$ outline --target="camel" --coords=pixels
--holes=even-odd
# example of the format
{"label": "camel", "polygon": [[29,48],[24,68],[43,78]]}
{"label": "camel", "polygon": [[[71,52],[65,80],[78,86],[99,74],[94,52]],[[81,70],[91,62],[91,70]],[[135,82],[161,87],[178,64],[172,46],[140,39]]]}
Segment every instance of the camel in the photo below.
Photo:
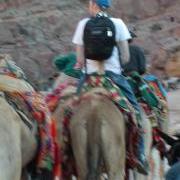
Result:
{"label": "camel", "polygon": [[[92,101],[92,105],[89,101],[81,103],[76,109],[79,111],[75,111],[77,114],[73,116],[72,120],[71,129],[72,138],[76,137],[77,136],[73,134],[80,133],[82,133],[78,136],[82,137],[86,137],[87,134],[84,127],[84,123],[85,125],[88,118],[89,120],[91,115],[93,116],[95,114],[101,123],[102,122],[104,117],[108,124],[108,120],[112,121],[112,117],[106,118],[110,116],[111,112],[114,112],[114,119],[117,118],[117,123],[121,123],[119,125],[123,122],[124,122],[122,115],[115,105],[112,105],[112,102],[109,102],[111,100],[107,100],[100,102],[99,98],[97,100],[93,98]],[[67,93],[65,93],[65,95],[70,97],[64,101],[64,100],[60,101],[58,105],[58,106],[53,114],[58,122],[57,123],[59,135],[59,140],[61,145],[63,143],[62,136],[61,131],[62,133],[62,128],[63,114],[64,108],[69,104],[71,104],[71,95],[75,93],[76,89],[72,90],[72,92],[69,88]],[[143,127],[144,127],[146,132],[145,137],[145,142],[147,160],[150,155],[150,149],[152,141],[152,137],[151,126],[150,122],[145,115],[143,115],[144,119]],[[78,154],[79,152],[77,149],[77,144],[80,144],[81,140],[77,140],[79,139],[77,137],[76,139],[72,141],[74,145],[73,146],[75,151],[77,155],[76,157],[76,161],[79,162],[80,167],[80,169],[82,164],[81,159],[79,161],[78,156],[82,157],[82,155]],[[72,81],[76,81],[76,79],[68,77],[68,81],[65,74],[64,76],[64,74],[58,78],[58,82],[60,81],[61,83],[69,81],[72,82]],[[81,174],[81,172],[84,172],[82,176],[85,176],[85,172],[88,170],[87,166],[83,166],[83,170],[79,169],[79,174]],[[80,123],[78,119],[87,116],[87,120],[85,117],[82,121],[84,121]],[[93,105],[97,104],[95,105],[100,107],[94,110],[96,111],[93,110]],[[136,177],[138,177],[143,176],[140,174],[136,173]],[[107,104],[110,104],[110,108],[109,110]],[[81,147],[78,147],[81,149],[80,153],[83,153]],[[78,126],[75,124],[78,123],[82,125]],[[93,124],[97,123],[97,121],[91,123]],[[78,128],[82,130],[78,132]],[[105,105],[105,108],[100,108]],[[87,143],[86,138],[84,143]],[[91,118],[94,120],[95,118],[96,117]],[[110,137],[113,134],[109,134]],[[84,160],[87,158],[81,158]],[[105,101],[108,101],[106,104]],[[118,111],[117,113],[116,115],[116,111]],[[117,128],[119,127],[117,124]],[[83,163],[87,163],[86,161]],[[120,167],[118,167],[119,171]],[[113,162],[110,163],[114,164]],[[84,177],[80,178],[83,179]],[[105,115],[102,114],[105,113]],[[115,145],[118,146],[118,144]],[[104,109],[107,108],[106,110]],[[84,156],[86,155],[85,153]],[[115,167],[114,170],[116,169]]]}
{"label": "camel", "polygon": [[30,160],[34,157],[37,147],[34,131],[31,131],[24,123],[20,117],[16,112],[7,102],[3,96],[1,94],[0,99],[0,142],[1,146],[0,151],[0,179],[5,180],[19,180],[21,179],[22,167],[25,167]]}
{"label": "camel", "polygon": [[[76,109],[70,123],[70,131],[72,143],[73,152],[75,157],[76,165],[78,173],[78,180],[92,180],[99,179],[100,173],[100,163],[104,163],[108,176],[109,180],[124,180],[125,156],[125,128],[123,115],[110,99],[104,97],[93,96],[89,99],[85,99],[74,109]],[[62,106],[59,106],[55,113],[56,118],[62,111]],[[60,124],[62,124],[58,122],[59,129],[61,129]]]}
{"label": "camel", "polygon": [[0,133],[0,142],[1,146],[0,151],[0,179],[5,180],[21,180],[22,168],[26,166],[29,161],[34,157],[37,147],[35,136],[35,130],[34,126],[30,131],[30,128],[23,122],[21,118],[11,105],[7,102],[3,92],[12,92],[17,91],[21,92],[30,91],[34,91],[32,86],[21,78],[25,76],[23,72],[15,63],[10,55],[6,54],[0,54],[0,69],[2,70],[6,69],[6,71],[10,73],[14,73],[20,78],[15,78],[8,75],[5,72],[0,75]]}
{"label": "camel", "polygon": [[[148,159],[153,161],[153,163],[156,163],[152,172],[150,168],[150,172],[148,176],[145,176],[141,174],[136,171],[131,172],[133,175],[133,179],[132,177],[129,179],[141,180],[145,180],[149,179],[149,180],[155,177],[161,179],[159,171],[161,167],[158,160],[159,160],[159,154],[156,149],[151,149],[152,143],[152,129],[151,124],[149,120],[145,114],[143,112],[143,128],[146,133],[144,134],[145,136],[145,154],[147,158]],[[80,167],[82,165],[81,158],[80,159],[79,161],[78,157],[83,157],[83,161],[85,159],[79,152],[77,149],[77,143],[80,147],[79,148],[81,149],[81,146],[80,141],[82,144],[82,137],[85,137],[86,133],[85,130],[87,129],[83,126],[85,126],[85,119],[80,126],[76,125],[73,124],[80,123],[80,122],[79,118],[83,118],[86,114],[86,112],[90,119],[90,117],[89,112],[93,113],[97,112],[89,108],[92,108],[90,103],[88,99],[87,102],[84,102],[76,108],[78,111],[76,115],[72,117],[71,123],[72,121],[71,128],[71,133],[83,133],[78,135],[81,137],[80,139],[76,138],[73,143],[74,149],[78,155],[77,156],[76,161],[79,162]],[[67,106],[71,100],[71,99],[61,102],[55,111],[54,115],[58,121],[58,132],[62,132],[62,122],[61,122],[63,118],[63,108]],[[62,144],[62,135],[63,134],[59,133],[59,139]],[[86,169],[80,170],[84,173],[87,169],[87,167],[83,165],[82,168],[86,167]],[[99,115],[103,116],[101,112],[102,109],[100,105]],[[96,104],[98,100],[94,99],[93,100],[95,104]],[[114,110],[110,109],[112,110],[110,111],[116,111],[116,107],[112,107],[115,108]],[[108,114],[110,114],[106,112],[110,112],[108,110],[104,111]],[[74,132],[74,130],[73,131],[75,125],[76,131]],[[77,137],[73,134],[72,136],[73,137]],[[93,116],[92,119],[96,119]],[[82,130],[82,132],[79,132],[79,130]],[[110,107],[109,105],[107,108]],[[110,163],[114,164],[113,162]],[[122,115],[119,116],[122,117]],[[81,151],[80,151],[80,152],[84,153]],[[153,158],[155,157],[156,159]]]}
{"label": "camel", "polygon": [[[78,176],[78,180],[91,180],[100,179],[100,174],[102,173],[100,168],[100,164],[104,163],[107,175],[109,180],[124,180],[125,174],[125,151],[126,153],[125,144],[125,123],[124,118],[122,114],[112,101],[106,97],[96,95],[92,92],[93,96],[90,95],[90,99],[85,99],[80,102],[74,109],[74,113],[70,122],[70,130],[72,145],[73,153],[75,158]],[[69,98],[64,101],[63,100],[59,102],[58,106],[53,114],[55,118],[58,122],[57,123],[59,135],[59,141],[61,145],[63,143],[62,136],[62,128],[63,114],[64,108],[71,104],[72,96],[76,91],[76,89],[70,89],[68,88],[67,92],[64,92],[65,96],[69,96]],[[67,76],[63,74],[58,78],[58,82],[67,82],[78,81],[70,76],[67,81]]]}
{"label": "camel", "polygon": [[[78,170],[79,174],[83,173],[83,175],[81,176],[85,176],[85,172],[89,171],[89,167],[84,165],[83,163],[87,163],[87,159],[85,158],[86,154],[86,151],[82,152],[82,146],[81,148],[83,141],[81,140],[85,138],[84,143],[87,143],[87,131],[86,133],[87,126],[86,122],[90,119],[94,120],[97,115],[99,119],[103,121],[103,118],[110,116],[110,112],[116,111],[116,107],[112,107],[110,110],[108,107],[111,107],[106,101],[101,102],[101,100],[92,98],[91,103],[90,103],[89,99],[85,101],[84,101],[79,105],[76,108],[76,113],[73,117],[71,121],[72,122],[70,126],[71,126],[70,130],[73,144],[74,153],[76,160],[81,168]],[[149,180],[155,178],[160,179],[162,178],[162,174],[160,174],[160,169],[162,168],[160,162],[160,156],[157,150],[153,148],[154,149],[151,149],[152,145],[152,129],[151,124],[144,112],[143,115],[143,128],[146,133],[144,134],[145,138],[145,152],[146,158],[152,161],[154,165],[154,170],[150,168],[150,172],[148,176],[145,176],[141,174],[136,171],[129,173],[134,175],[129,179],[142,180]],[[63,109],[71,102],[71,98],[60,103],[59,104],[59,105],[54,113],[54,115],[58,121],[58,132],[61,132],[62,130]],[[96,127],[95,123],[97,123],[97,121],[93,121],[90,125],[94,127]],[[62,135],[63,134],[59,133],[59,139],[62,144]],[[94,128],[92,133],[92,129],[90,129],[92,134],[96,134],[93,131],[98,130]],[[94,104],[99,107],[99,109],[97,108],[93,109]],[[73,93],[75,93],[71,91],[69,91],[69,97]],[[106,104],[107,105],[107,110],[102,106]],[[122,115],[119,111],[120,114],[115,116],[123,117],[122,116]],[[103,115],[103,112],[107,114],[108,115]],[[115,164],[115,163],[111,161],[110,163]],[[103,110],[101,109],[105,109],[102,113],[101,111]],[[87,121],[84,117],[86,117],[87,115]],[[78,136],[76,138],[76,134],[77,132]],[[111,120],[113,119],[109,117],[109,118],[110,119],[106,118]],[[83,177],[79,180],[84,179],[84,177]],[[119,118],[118,121],[116,120],[119,124]],[[116,148],[118,148],[117,145],[116,143]],[[82,122],[80,120],[81,118]],[[99,111],[98,113],[96,112]],[[95,113],[95,118],[94,116]],[[85,149],[85,144],[84,147]]]}

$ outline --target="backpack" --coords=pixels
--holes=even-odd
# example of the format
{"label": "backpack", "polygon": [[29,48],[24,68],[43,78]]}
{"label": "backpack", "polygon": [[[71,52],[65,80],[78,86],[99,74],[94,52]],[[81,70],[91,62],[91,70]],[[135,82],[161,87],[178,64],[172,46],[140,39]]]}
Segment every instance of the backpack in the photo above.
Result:
{"label": "backpack", "polygon": [[99,16],[93,17],[86,23],[86,25],[84,31],[84,38],[83,36],[84,44],[84,48],[85,58],[93,60],[102,61],[108,59],[112,54],[113,49],[116,44],[115,37],[115,27],[113,23],[109,17],[102,15],[103,16],[97,15]]}

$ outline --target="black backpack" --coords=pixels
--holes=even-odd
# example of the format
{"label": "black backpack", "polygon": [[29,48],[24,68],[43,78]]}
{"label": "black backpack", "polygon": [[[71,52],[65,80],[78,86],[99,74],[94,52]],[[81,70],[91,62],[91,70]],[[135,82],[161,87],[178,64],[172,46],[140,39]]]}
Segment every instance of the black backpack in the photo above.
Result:
{"label": "black backpack", "polygon": [[89,59],[94,60],[102,61],[108,59],[112,54],[113,49],[116,44],[115,37],[115,27],[113,23],[109,17],[102,15],[103,16],[97,15],[99,16],[93,17],[86,23],[84,31],[84,38],[83,36],[84,44],[84,48],[85,58]]}

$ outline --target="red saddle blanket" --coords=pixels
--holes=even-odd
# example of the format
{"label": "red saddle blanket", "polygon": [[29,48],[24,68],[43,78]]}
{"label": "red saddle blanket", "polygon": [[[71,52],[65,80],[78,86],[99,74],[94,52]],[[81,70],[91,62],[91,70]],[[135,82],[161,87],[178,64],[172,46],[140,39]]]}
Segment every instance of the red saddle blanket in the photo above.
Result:
{"label": "red saddle blanket", "polygon": [[23,111],[23,109],[30,114],[30,117],[28,116],[29,119],[34,121],[35,120],[38,126],[38,132],[39,148],[37,153],[36,164],[36,169],[38,173],[42,171],[42,170],[46,170],[52,173],[54,177],[54,179],[56,178],[60,179],[61,175],[61,167],[60,156],[59,152],[60,152],[59,146],[57,142],[57,138],[56,125],[55,121],[52,117],[50,112],[45,102],[44,97],[40,94],[36,92],[27,92],[21,93],[15,92],[13,93],[7,93],[7,94],[12,100],[16,105],[17,107]]}

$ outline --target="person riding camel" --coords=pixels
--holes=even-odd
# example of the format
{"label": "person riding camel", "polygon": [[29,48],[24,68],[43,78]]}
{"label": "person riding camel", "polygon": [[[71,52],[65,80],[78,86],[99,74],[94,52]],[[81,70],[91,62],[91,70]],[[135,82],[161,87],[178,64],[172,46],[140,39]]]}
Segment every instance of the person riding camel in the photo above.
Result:
{"label": "person riding camel", "polygon": [[[121,62],[124,64],[129,61],[129,55],[128,40],[132,38],[126,26],[122,20],[118,18],[109,17],[106,11],[111,5],[111,2],[108,0],[89,0],[89,11],[91,18],[84,18],[79,22],[74,35],[72,41],[76,46],[77,62],[74,69],[82,69],[84,74],[80,80],[78,89],[80,90],[85,80],[87,74],[97,73],[99,65],[98,59],[103,60],[105,72],[106,76],[110,78],[122,91],[137,112],[141,115],[141,110],[139,106],[135,96],[127,80],[122,74],[122,68],[119,60],[121,57]],[[144,141],[143,134],[141,134],[139,142],[138,153],[138,158],[139,162],[138,168],[140,172],[144,174],[148,174],[148,165],[147,161],[145,157],[144,148]],[[106,34],[101,33],[103,26],[93,29],[92,25],[97,23],[102,24],[108,26]],[[96,42],[93,46],[89,40],[89,39]],[[104,19],[104,22],[100,21],[95,17],[100,17],[99,19]],[[98,39],[102,39],[107,40],[101,43]],[[141,120],[137,123],[141,129]],[[118,50],[118,45],[119,45],[121,52],[120,54]],[[98,37],[102,35],[107,36],[103,38]],[[104,59],[100,57],[98,53],[100,53]],[[95,51],[96,56],[91,52]],[[104,49],[108,49],[104,54]],[[107,54],[108,52],[110,56],[106,56]],[[93,58],[97,56],[99,58]],[[96,45],[97,49],[94,48]],[[98,38],[92,37],[95,36]],[[110,48],[112,51],[110,52]],[[103,46],[106,45],[106,47]]]}
{"label": "person riding camel", "polygon": [[156,81],[157,84],[161,94],[163,95],[161,95],[165,100],[167,97],[167,93],[163,85],[162,84],[155,75],[153,75],[149,72],[149,68],[147,68],[147,61],[145,55],[144,49],[134,43],[134,39],[138,37],[137,36],[132,30],[128,31],[130,32],[132,39],[129,39],[128,42],[129,44],[130,58],[129,62],[125,64],[122,64],[123,72],[125,75],[129,75],[130,74],[134,71],[138,72],[143,78],[145,80],[148,82]]}
{"label": "person riding camel", "polygon": [[132,39],[128,40],[130,53],[130,61],[122,66],[123,68],[123,74],[128,77],[127,78],[135,94],[137,99],[145,101],[145,102],[155,113],[157,117],[152,117],[151,121],[153,125],[153,127],[158,126],[165,131],[167,131],[167,126],[168,116],[167,95],[167,93],[164,87],[158,77],[151,73],[148,67],[147,67],[145,54],[144,50],[140,46],[135,44],[133,39],[137,38],[137,36],[134,32],[130,30],[130,33],[132,37]]}

